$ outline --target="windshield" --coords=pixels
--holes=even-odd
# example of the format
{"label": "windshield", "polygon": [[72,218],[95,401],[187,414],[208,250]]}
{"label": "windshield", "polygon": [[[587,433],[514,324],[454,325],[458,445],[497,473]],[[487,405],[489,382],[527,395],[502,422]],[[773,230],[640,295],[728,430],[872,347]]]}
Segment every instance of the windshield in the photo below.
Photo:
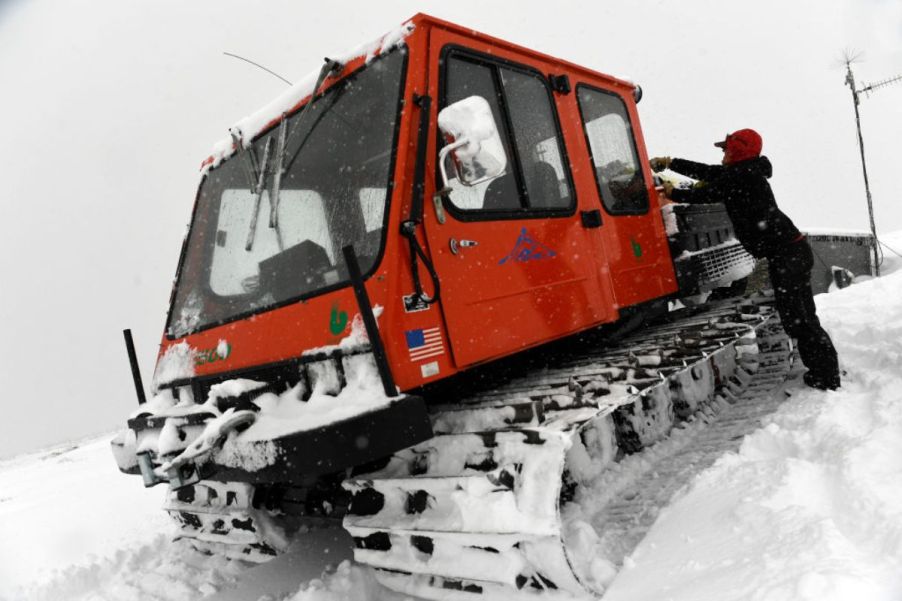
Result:
{"label": "windshield", "polygon": [[187,240],[167,331],[169,337],[180,337],[197,330],[303,297],[348,280],[341,249],[353,244],[363,273],[372,270],[380,253],[395,133],[400,111],[401,79],[404,51],[395,51],[369,64],[315,100],[299,123],[300,112],[288,118],[281,161],[284,169],[275,204],[274,177],[280,157],[280,125],[258,138],[249,151],[241,151],[208,173],[201,186],[192,225]]}

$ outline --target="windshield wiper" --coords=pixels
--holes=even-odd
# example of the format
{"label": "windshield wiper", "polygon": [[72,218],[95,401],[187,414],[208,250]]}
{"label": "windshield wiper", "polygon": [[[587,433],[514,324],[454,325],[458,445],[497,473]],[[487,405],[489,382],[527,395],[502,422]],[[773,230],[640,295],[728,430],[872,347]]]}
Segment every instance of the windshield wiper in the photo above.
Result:
{"label": "windshield wiper", "polygon": [[285,170],[290,171],[310,137],[325,117],[329,114],[330,109],[334,106],[348,88],[348,86],[343,86],[331,94],[328,99],[330,103],[325,106],[316,118],[311,124],[304,137],[299,143],[293,154],[285,166]]}
{"label": "windshield wiper", "polygon": [[248,179],[250,193],[254,195],[256,188],[256,184],[258,177],[258,171],[259,167],[253,145],[244,148],[237,131],[229,131],[234,145],[237,148],[239,153],[244,153],[247,158],[245,165],[245,173]]}
{"label": "windshield wiper", "polygon": [[[269,227],[278,228],[277,210],[278,211],[281,177],[284,171],[284,157],[289,135],[287,131],[288,120],[287,115],[283,114],[279,137],[279,147],[275,159],[275,166]],[[305,116],[314,102],[315,95],[327,77],[333,72],[338,73],[343,69],[344,65],[327,57],[319,73],[310,98],[295,121],[293,132],[303,123]]]}
{"label": "windshield wiper", "polygon": [[256,184],[252,191],[256,195],[249,229],[245,248],[247,252],[252,249],[257,225],[259,211],[263,193],[265,191],[266,169],[272,145],[272,137],[268,138],[264,148],[261,166],[258,173]]}
{"label": "windshield wiper", "polygon": [[278,228],[278,222],[277,215],[281,182],[283,171],[283,160],[287,139],[287,131],[288,121],[287,114],[283,113],[281,122],[279,128],[278,146],[275,158],[275,168],[273,176],[273,190],[271,200],[271,208],[269,222],[269,228]]}

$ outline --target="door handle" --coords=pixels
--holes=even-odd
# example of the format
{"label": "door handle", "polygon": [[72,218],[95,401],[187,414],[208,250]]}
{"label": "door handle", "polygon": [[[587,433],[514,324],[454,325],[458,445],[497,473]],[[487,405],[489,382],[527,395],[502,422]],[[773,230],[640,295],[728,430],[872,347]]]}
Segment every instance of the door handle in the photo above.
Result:
{"label": "door handle", "polygon": [[450,238],[449,243],[450,249],[453,254],[457,255],[461,249],[466,248],[478,246],[478,242],[473,240],[462,239],[458,241],[454,238]]}

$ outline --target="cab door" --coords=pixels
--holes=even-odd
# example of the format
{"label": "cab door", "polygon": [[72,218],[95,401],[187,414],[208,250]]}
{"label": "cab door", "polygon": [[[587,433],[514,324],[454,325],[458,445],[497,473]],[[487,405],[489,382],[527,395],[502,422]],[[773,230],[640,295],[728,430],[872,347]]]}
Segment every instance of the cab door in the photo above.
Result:
{"label": "cab door", "polygon": [[[503,49],[449,32],[435,29],[430,38],[430,91],[438,100],[438,109],[476,94],[489,103],[506,152],[507,166],[505,174],[488,182],[468,188],[452,178],[451,191],[426,222],[428,246],[442,283],[441,304],[456,364],[461,367],[508,354],[612,318],[610,306],[600,302],[589,230],[582,226],[552,90],[545,75],[550,67]],[[445,144],[439,133],[438,146]]]}
{"label": "cab door", "polygon": [[594,177],[594,199],[605,211],[605,226],[602,233],[615,298],[619,307],[626,307],[662,297],[676,290],[676,281],[663,223],[657,203],[649,201],[655,193],[650,175],[640,159],[645,153],[634,102],[625,100],[624,89],[578,81],[575,89],[581,123],[591,164],[590,169]]}

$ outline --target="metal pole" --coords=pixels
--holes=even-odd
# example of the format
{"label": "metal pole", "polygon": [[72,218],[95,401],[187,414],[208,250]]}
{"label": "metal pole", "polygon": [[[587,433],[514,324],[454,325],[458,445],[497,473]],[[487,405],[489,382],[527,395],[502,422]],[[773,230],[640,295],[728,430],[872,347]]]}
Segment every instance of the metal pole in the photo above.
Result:
{"label": "metal pole", "polygon": [[123,332],[134,383],[139,405],[146,402],[145,394],[139,366],[136,355],[132,334],[130,329],[125,329]]}
{"label": "metal pole", "polygon": [[850,86],[852,94],[855,113],[857,131],[862,165],[866,194],[871,232],[874,240],[873,244],[875,275],[879,276],[879,265],[877,249],[877,237],[873,209],[872,198],[869,186],[869,180],[867,172],[863,139],[860,122],[859,103],[859,95],[851,69],[850,63],[847,63],[847,74],[846,83]]}
{"label": "metal pole", "polygon": [[344,246],[342,250],[358,305],[370,343],[378,370],[382,381],[386,397],[396,397],[398,393],[387,359],[379,332],[378,327],[363,280],[356,254],[353,245]]}

